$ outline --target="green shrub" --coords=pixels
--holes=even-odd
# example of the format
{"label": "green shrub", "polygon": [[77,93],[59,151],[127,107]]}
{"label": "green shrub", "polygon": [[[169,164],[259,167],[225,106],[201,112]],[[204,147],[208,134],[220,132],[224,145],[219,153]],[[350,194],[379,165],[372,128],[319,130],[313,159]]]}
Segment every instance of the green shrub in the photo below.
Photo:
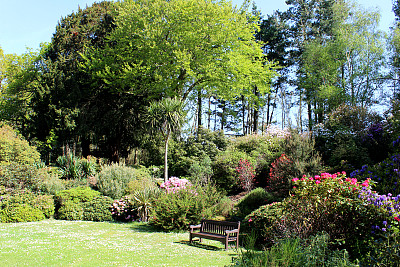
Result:
{"label": "green shrub", "polygon": [[128,183],[126,187],[125,194],[128,195],[132,194],[133,192],[157,188],[157,185],[149,170],[147,168],[141,167],[139,168],[135,168],[134,172],[134,176],[132,178]]}
{"label": "green shrub", "polygon": [[79,220],[102,221],[108,221],[112,220],[111,208],[112,202],[113,202],[111,198],[105,196],[101,196],[101,193],[92,189],[88,187],[79,187],[61,191],[55,196],[56,201],[57,213],[57,219],[66,220]]}
{"label": "green shrub", "polygon": [[49,195],[39,195],[31,202],[33,202],[33,206],[37,208],[42,211],[42,212],[46,218],[50,218],[54,215],[55,211],[55,207],[54,200],[53,196]]}
{"label": "green shrub", "polygon": [[57,195],[55,194],[60,191],[65,190],[65,185],[61,179],[60,180],[59,175],[57,169],[53,167],[43,167],[45,168],[41,168],[37,169],[36,174],[36,179],[37,185],[33,186],[32,190],[47,194],[53,195]]}
{"label": "green shrub", "polygon": [[164,192],[160,194],[155,203],[150,220],[151,224],[165,231],[172,231],[187,230],[190,224],[198,224],[202,218],[211,218],[215,214],[216,206],[222,196],[217,191],[215,187],[209,186],[204,187],[190,187],[178,190],[170,193]]}
{"label": "green shrub", "polygon": [[37,183],[37,169],[32,165],[22,164],[14,162],[10,162],[8,163],[4,163],[0,164],[0,184],[8,188],[22,189],[36,187]]}
{"label": "green shrub", "polygon": [[100,196],[101,194],[100,192],[90,189],[92,188],[86,187],[77,187],[58,192],[55,197],[57,213],[58,211],[59,213],[58,209],[62,207],[65,203],[70,201],[76,203],[90,202],[91,201],[96,197]]}
{"label": "green shrub", "polygon": [[47,217],[47,218],[51,217],[54,213],[54,204],[52,196],[44,195],[37,195],[32,192],[28,190],[23,190],[7,189],[4,187],[0,187],[0,212],[1,222],[26,222],[42,220]]}
{"label": "green shrub", "polygon": [[245,152],[228,150],[217,155],[212,165],[213,171],[212,181],[221,189],[229,194],[233,194],[241,191],[242,190],[240,186],[239,176],[236,170],[239,161],[243,159],[248,159],[251,163],[251,160]]}
{"label": "green shrub", "polygon": [[61,206],[57,211],[57,219],[64,220],[68,220],[72,221],[77,220],[82,220],[83,218],[83,203],[77,202],[70,200],[66,200],[68,201],[63,202]]}
{"label": "green shrub", "polygon": [[215,212],[213,217],[215,220],[215,217],[221,216],[225,219],[230,217],[233,213],[235,203],[234,205],[234,203],[229,197],[225,196],[220,199],[220,200],[215,206]]}
{"label": "green shrub", "polygon": [[262,188],[256,188],[248,193],[245,197],[239,200],[239,201],[236,205],[237,210],[235,215],[241,218],[245,218],[248,215],[253,211],[264,205],[269,204],[277,200],[273,195]]}
{"label": "green shrub", "polygon": [[118,199],[127,194],[128,186],[129,182],[135,180],[135,176],[137,172],[134,168],[125,166],[121,166],[117,164],[114,164],[109,166],[105,166],[97,175],[97,186],[100,192],[107,196],[108,196],[114,199]]}
{"label": "green shrub", "polygon": [[223,131],[213,131],[200,127],[197,132],[191,135],[184,141],[174,141],[170,143],[169,164],[170,162],[169,170],[172,175],[182,177],[188,177],[194,174],[190,171],[191,165],[196,171],[195,177],[202,176],[202,178],[208,178],[204,176],[210,175],[210,167],[204,160],[208,158],[213,161],[218,154],[225,150],[230,142],[230,139],[224,135]]}
{"label": "green shrub", "polygon": [[32,146],[23,138],[17,134],[17,132],[7,125],[2,125],[0,128],[0,163],[8,163],[12,162],[22,164],[33,164],[40,161],[40,155],[36,148]]}
{"label": "green shrub", "polygon": [[47,167],[43,168],[38,168],[32,165],[23,164],[17,163],[11,162],[13,163],[6,163],[0,164],[0,184],[9,188],[22,189],[29,189],[35,192],[46,194],[54,194],[59,191],[64,189],[63,181],[58,178],[58,174],[54,170],[54,168]]}
{"label": "green shrub", "polygon": [[90,188],[81,186],[77,187],[60,191],[55,195],[56,217],[57,219],[66,220],[82,220],[83,212],[83,203],[92,201],[96,197],[100,196],[101,193]]}
{"label": "green shrub", "polygon": [[28,204],[22,204],[16,203],[11,205],[6,209],[4,209],[0,210],[0,222],[6,223],[23,222],[27,222],[40,221],[45,219],[45,217],[43,213],[40,209],[33,207]]}
{"label": "green shrub", "polygon": [[242,228],[244,232],[249,233],[253,232],[255,234],[256,240],[257,245],[272,245],[278,238],[276,234],[279,231],[277,222],[281,218],[283,214],[283,210],[284,206],[281,202],[275,202],[260,207],[252,212],[247,216],[245,218],[242,223]]}
{"label": "green shrub", "polygon": [[371,112],[367,107],[342,105],[335,110],[328,114],[326,119],[323,124],[316,125],[313,131],[316,141],[316,149],[320,152],[324,162],[331,167],[334,172],[340,170],[350,172],[356,168],[360,168],[364,164],[370,164],[377,155],[381,157],[388,153],[387,147],[387,143],[376,140],[372,142],[376,144],[381,143],[378,150],[368,151],[371,147],[364,138],[367,131],[370,126],[382,121],[382,118],[376,113]]}
{"label": "green shrub", "polygon": [[199,161],[196,161],[192,163],[189,169],[190,178],[189,179],[194,183],[202,184],[206,184],[210,183],[213,172],[211,164],[212,164],[211,160],[207,155],[205,156],[200,158]]}
{"label": "green shrub", "polygon": [[110,209],[113,202],[114,201],[110,198],[106,196],[99,196],[88,202],[83,203],[83,220],[88,221],[111,221],[112,219],[111,211]]}

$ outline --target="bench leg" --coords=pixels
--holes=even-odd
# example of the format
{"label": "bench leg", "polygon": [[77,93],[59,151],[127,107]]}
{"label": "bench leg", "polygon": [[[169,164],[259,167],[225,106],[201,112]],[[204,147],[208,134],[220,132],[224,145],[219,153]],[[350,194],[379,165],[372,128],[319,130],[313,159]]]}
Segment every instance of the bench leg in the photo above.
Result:
{"label": "bench leg", "polygon": [[239,234],[237,234],[236,243],[236,249],[238,249],[239,239]]}
{"label": "bench leg", "polygon": [[228,248],[228,237],[230,236],[227,236],[225,240],[225,250],[229,249]]}

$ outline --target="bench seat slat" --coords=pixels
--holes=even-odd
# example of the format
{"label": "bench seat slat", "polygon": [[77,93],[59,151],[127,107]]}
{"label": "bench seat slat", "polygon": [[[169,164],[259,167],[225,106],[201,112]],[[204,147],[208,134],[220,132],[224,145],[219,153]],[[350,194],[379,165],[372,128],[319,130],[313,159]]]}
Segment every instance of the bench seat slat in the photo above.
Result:
{"label": "bench seat slat", "polygon": [[[220,241],[225,244],[225,249],[226,251],[229,242],[236,241],[236,248],[238,248],[239,236],[240,226],[240,222],[215,221],[213,220],[202,220],[201,224],[194,226],[190,225],[190,243],[194,237],[200,238],[200,242],[202,238]],[[199,229],[199,231],[195,230]]]}

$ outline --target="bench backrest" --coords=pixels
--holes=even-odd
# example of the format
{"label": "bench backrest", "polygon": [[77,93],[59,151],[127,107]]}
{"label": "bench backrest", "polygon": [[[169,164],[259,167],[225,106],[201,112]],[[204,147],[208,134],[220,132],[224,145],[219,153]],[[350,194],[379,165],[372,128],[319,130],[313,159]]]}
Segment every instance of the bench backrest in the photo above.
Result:
{"label": "bench backrest", "polygon": [[225,234],[225,230],[230,230],[239,229],[240,227],[240,222],[230,222],[224,221],[206,220],[202,220],[201,225],[201,232],[211,233],[224,235]]}

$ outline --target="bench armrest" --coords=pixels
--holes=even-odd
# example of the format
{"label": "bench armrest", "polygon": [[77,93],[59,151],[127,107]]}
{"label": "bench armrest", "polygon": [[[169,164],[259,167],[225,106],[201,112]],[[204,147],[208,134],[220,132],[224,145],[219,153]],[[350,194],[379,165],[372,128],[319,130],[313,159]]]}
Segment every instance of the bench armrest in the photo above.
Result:
{"label": "bench armrest", "polygon": [[201,224],[197,225],[190,225],[190,232],[193,232],[193,230],[201,228]]}
{"label": "bench armrest", "polygon": [[227,234],[234,233],[239,233],[239,229],[235,229],[233,230],[225,230],[226,235]]}

